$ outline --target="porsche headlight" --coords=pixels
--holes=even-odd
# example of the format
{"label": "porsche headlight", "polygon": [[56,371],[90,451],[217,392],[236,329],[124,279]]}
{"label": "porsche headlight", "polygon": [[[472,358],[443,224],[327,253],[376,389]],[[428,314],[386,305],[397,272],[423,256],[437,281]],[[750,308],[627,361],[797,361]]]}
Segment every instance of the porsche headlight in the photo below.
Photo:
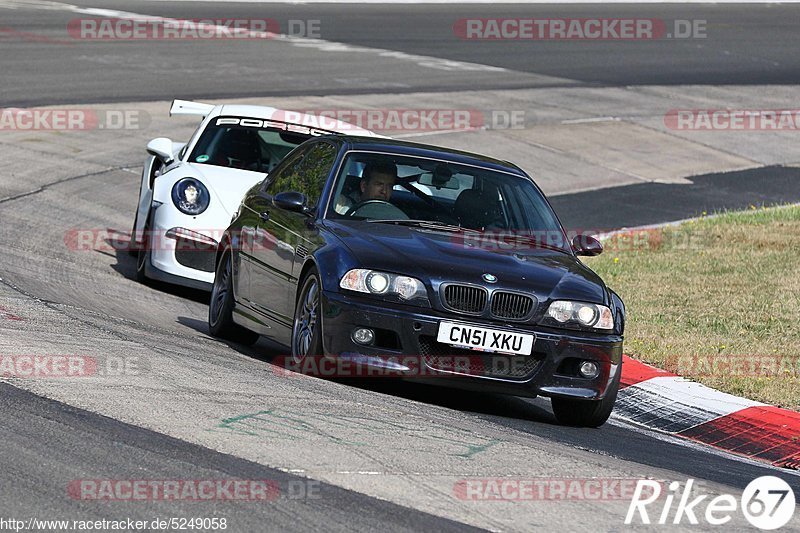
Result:
{"label": "porsche headlight", "polygon": [[210,199],[208,190],[199,180],[192,178],[184,178],[175,183],[172,189],[172,199],[175,206],[182,212],[189,215],[196,215],[200,214],[206,210],[209,204]]}
{"label": "porsche headlight", "polygon": [[427,292],[423,283],[418,279],[408,276],[391,274],[367,269],[352,269],[345,274],[340,281],[341,288],[358,292],[379,295],[394,295],[405,301],[409,301],[422,299],[427,301]]}
{"label": "porsche headlight", "polygon": [[562,300],[558,300],[551,303],[546,313],[546,317],[565,327],[572,327],[589,328],[601,330],[613,330],[614,324],[612,311],[607,307],[602,305],[589,303]]}

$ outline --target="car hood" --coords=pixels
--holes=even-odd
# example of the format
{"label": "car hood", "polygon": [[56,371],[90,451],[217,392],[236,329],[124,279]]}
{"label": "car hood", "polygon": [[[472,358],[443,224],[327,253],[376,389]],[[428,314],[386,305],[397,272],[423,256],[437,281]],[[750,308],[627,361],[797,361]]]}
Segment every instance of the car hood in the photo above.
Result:
{"label": "car hood", "polygon": [[240,204],[246,192],[256,184],[264,180],[267,175],[263,172],[257,172],[196,163],[188,163],[172,172],[176,172],[176,179],[192,176],[201,181],[209,190],[212,202],[218,202],[226,212],[228,217],[232,216]]}
{"label": "car hood", "polygon": [[[571,254],[529,246],[517,246],[513,249],[500,249],[496,246],[482,244],[478,237],[473,239],[461,233],[434,231],[389,224],[376,223],[327,221],[329,227],[351,252],[359,263],[367,268],[411,275],[431,283],[434,287],[443,282],[454,281],[534,293],[540,301],[555,299],[569,299],[608,304],[606,287],[600,278]],[[484,273],[497,277],[496,283],[490,285],[482,277]]]}

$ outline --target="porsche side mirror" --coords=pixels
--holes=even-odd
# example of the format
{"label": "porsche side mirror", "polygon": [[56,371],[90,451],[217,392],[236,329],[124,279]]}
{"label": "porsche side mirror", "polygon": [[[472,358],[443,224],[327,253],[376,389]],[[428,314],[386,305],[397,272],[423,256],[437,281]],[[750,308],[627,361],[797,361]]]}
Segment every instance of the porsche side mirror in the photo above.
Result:
{"label": "porsche side mirror", "polygon": [[147,153],[159,159],[166,164],[170,163],[174,159],[173,154],[173,141],[167,138],[162,137],[160,138],[155,138],[148,143],[146,148]]}
{"label": "porsche side mirror", "polygon": [[288,192],[281,192],[275,195],[272,201],[275,206],[284,210],[306,214],[308,214],[308,208],[306,204],[306,198],[304,194],[294,191],[290,191]]}
{"label": "porsche side mirror", "polygon": [[585,256],[595,256],[601,254],[603,250],[603,247],[599,240],[590,235],[576,235],[572,241],[572,248],[576,255]]}

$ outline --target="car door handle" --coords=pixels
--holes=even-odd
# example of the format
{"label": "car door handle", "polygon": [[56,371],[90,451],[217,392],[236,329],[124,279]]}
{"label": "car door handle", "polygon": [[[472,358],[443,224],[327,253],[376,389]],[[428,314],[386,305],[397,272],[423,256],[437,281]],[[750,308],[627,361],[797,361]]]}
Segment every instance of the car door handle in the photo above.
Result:
{"label": "car door handle", "polygon": [[261,220],[266,222],[267,221],[269,220],[270,216],[268,211],[261,212],[259,216]]}

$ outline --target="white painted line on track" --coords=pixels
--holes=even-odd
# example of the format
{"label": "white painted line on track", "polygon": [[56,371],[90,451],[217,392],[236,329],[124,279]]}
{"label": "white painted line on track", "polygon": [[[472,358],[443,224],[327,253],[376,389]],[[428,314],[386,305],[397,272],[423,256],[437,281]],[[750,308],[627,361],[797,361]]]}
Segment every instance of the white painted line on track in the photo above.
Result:
{"label": "white painted line on track", "polygon": [[618,117],[614,117],[608,116],[606,117],[598,117],[577,119],[563,120],[560,122],[562,125],[577,124],[591,123],[604,122],[618,122],[622,120]]}
{"label": "white painted line on track", "polygon": [[692,381],[676,376],[654,377],[620,390],[615,408],[618,417],[669,433],[678,433],[750,407],[767,405],[761,403],[731,395]]}
{"label": "white painted line on track", "polygon": [[485,128],[457,128],[453,129],[430,131],[413,133],[401,134],[393,135],[392,138],[399,139],[404,139],[422,137],[454,133],[460,133],[474,131],[480,131]]}
{"label": "white painted line on track", "polygon": [[631,386],[662,396],[670,402],[683,403],[701,408],[721,416],[729,414],[750,407],[768,405],[762,403],[725,393],[702,384],[676,376],[669,376],[665,377],[654,377]]}

